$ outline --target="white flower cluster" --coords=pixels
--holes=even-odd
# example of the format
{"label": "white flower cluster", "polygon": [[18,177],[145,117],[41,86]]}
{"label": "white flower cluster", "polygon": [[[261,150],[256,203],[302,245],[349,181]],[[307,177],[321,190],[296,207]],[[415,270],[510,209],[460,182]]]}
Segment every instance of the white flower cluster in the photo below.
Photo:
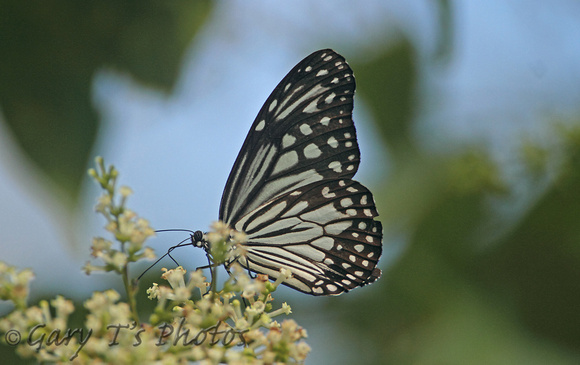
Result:
{"label": "white flower cluster", "polygon": [[[15,310],[0,320],[3,341],[13,346],[21,357],[34,358],[41,363],[72,364],[104,363],[111,364],[183,364],[196,361],[203,365],[224,363],[243,364],[303,363],[311,348],[302,340],[307,337],[306,331],[290,319],[279,322],[273,319],[292,310],[286,303],[274,310],[272,292],[292,274],[282,268],[280,277],[272,284],[264,274],[252,279],[243,268],[235,262],[229,266],[231,274],[220,289],[215,287],[216,267],[210,268],[214,282],[208,281],[201,270],[189,274],[181,267],[171,270],[164,270],[162,277],[169,285],[155,284],[147,290],[150,299],[157,302],[152,314],[138,313],[135,303],[136,283],[128,279],[128,264],[138,260],[152,258],[152,251],[144,246],[146,239],[154,233],[145,220],[139,218],[124,206],[131,190],[121,187],[119,204],[115,204],[116,198],[115,180],[118,174],[114,168],[105,169],[102,159],[98,159],[99,171],[91,170],[90,174],[101,186],[105,192],[97,204],[97,211],[107,219],[106,229],[113,234],[115,243],[100,237],[93,240],[92,255],[102,261],[102,265],[86,264],[85,272],[111,271],[121,275],[126,291],[126,303],[116,291],[95,292],[84,304],[86,314],[81,328],[70,328],[69,318],[75,310],[73,303],[62,296],[28,307],[29,282],[34,278],[30,270],[18,270],[0,262],[0,299],[13,301]],[[216,223],[206,236],[210,249],[210,259],[216,266],[242,254],[238,244],[245,241],[245,235],[234,231],[222,223]]]}
{"label": "white flower cluster", "polygon": [[144,259],[153,259],[155,255],[152,249],[144,246],[145,240],[155,234],[148,221],[139,217],[132,211],[125,206],[128,198],[132,193],[130,188],[123,186],[119,189],[120,199],[116,203],[116,181],[118,174],[117,170],[113,167],[106,169],[102,158],[97,158],[98,171],[94,169],[89,169],[89,175],[98,182],[103,190],[103,194],[99,198],[95,210],[106,219],[105,229],[111,233],[116,241],[120,243],[118,249],[111,241],[101,237],[94,238],[92,245],[92,256],[102,261],[104,265],[93,265],[88,261],[83,270],[88,274],[94,271],[114,271],[124,276],[128,263]]}

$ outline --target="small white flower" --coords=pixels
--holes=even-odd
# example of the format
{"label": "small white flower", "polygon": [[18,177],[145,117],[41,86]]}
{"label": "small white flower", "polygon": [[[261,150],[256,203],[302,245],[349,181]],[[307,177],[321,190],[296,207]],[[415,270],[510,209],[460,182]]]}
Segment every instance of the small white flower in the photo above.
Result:
{"label": "small white flower", "polygon": [[146,292],[148,295],[148,299],[153,299],[158,298],[159,294],[159,287],[157,283],[153,283],[152,285]]}
{"label": "small white flower", "polygon": [[186,270],[182,267],[180,266],[175,269],[169,270],[168,270],[164,268],[164,273],[162,276],[163,279],[167,280],[173,289],[176,290],[174,289],[185,287],[184,274],[185,276]]}
{"label": "small white flower", "polygon": [[127,197],[133,194],[133,193],[132,189],[126,186],[121,186],[119,190],[119,192],[121,195],[121,196],[126,198]]}

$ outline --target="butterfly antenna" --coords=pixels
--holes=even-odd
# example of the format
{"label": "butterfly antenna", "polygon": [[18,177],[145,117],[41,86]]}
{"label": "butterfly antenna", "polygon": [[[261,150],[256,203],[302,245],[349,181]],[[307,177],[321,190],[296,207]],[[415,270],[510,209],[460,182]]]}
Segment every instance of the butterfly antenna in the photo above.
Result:
{"label": "butterfly antenna", "polygon": [[146,269],[137,279],[137,281],[141,279],[149,270],[160,262],[163,258],[168,257],[179,267],[179,263],[171,256],[171,253],[174,249],[188,246],[192,245],[192,246],[204,248],[207,253],[207,242],[203,238],[204,234],[200,231],[194,231],[186,229],[163,229],[161,230],[156,230],[155,233],[166,232],[188,232],[190,235],[190,237],[169,248],[167,252]]}

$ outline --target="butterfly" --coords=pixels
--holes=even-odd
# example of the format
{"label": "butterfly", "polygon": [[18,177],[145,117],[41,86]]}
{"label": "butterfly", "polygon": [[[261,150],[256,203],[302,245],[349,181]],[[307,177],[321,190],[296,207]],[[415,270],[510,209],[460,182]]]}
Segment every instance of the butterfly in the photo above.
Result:
{"label": "butterfly", "polygon": [[[228,178],[220,204],[219,219],[247,235],[247,242],[242,245],[243,254],[225,264],[227,269],[235,260],[250,271],[278,279],[280,267],[290,269],[293,276],[282,283],[301,292],[313,295],[337,295],[357,287],[373,283],[382,273],[376,266],[382,252],[382,224],[374,218],[378,215],[371,191],[352,178],[359,167],[360,155],[352,117],[355,80],[351,69],[343,57],[331,49],[315,51],[296,65],[283,79],[269,96],[252,125]],[[208,251],[209,247],[198,230],[193,244]]]}

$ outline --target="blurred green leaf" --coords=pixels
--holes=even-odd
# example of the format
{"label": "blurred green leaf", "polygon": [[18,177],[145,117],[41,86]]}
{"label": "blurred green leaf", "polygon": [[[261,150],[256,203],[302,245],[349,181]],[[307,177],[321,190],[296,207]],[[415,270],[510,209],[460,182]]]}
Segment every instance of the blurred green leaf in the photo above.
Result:
{"label": "blurred green leaf", "polygon": [[580,317],[577,309],[580,302],[580,224],[580,141],[578,129],[567,130],[560,149],[565,155],[562,172],[552,187],[506,236],[488,247],[482,247],[481,242],[497,236],[490,224],[492,210],[488,200],[490,196],[511,198],[499,171],[486,152],[472,148],[442,156],[425,154],[409,145],[399,150],[400,161],[381,190],[375,196],[385,231],[385,249],[393,237],[405,237],[406,245],[402,255],[367,292],[354,301],[334,303],[331,309],[343,313],[360,313],[356,316],[344,315],[346,328],[362,349],[361,363],[432,364],[574,364],[580,362]]}
{"label": "blurred green leaf", "polygon": [[438,35],[436,38],[435,61],[442,63],[447,63],[451,58],[453,47],[453,15],[454,15],[451,1],[447,0],[438,0],[437,14],[439,22]]}
{"label": "blurred green leaf", "polygon": [[[580,166],[576,166],[573,173],[562,174],[563,180],[521,222],[510,235],[483,251],[480,244],[490,212],[487,198],[492,194],[505,194],[505,190],[494,165],[483,152],[466,151],[460,154],[435,160],[433,156],[423,157],[426,162],[417,162],[401,173],[407,177],[399,179],[396,172],[389,187],[399,184],[395,193],[379,192],[377,201],[379,206],[387,207],[387,218],[382,218],[386,233],[385,246],[389,245],[394,230],[400,229],[408,240],[403,255],[385,272],[383,277],[355,301],[332,303],[335,311],[360,314],[345,316],[349,333],[368,349],[363,358],[365,363],[428,364],[576,364],[580,358],[579,334],[580,318],[577,313],[580,296],[577,289],[580,276],[580,227],[577,223],[580,207]],[[398,210],[404,225],[391,225],[390,219]],[[573,209],[561,209],[571,202]]]}
{"label": "blurred green leaf", "polygon": [[569,132],[563,143],[563,149],[566,153],[562,172],[557,180],[513,230],[497,244],[495,248],[482,258],[481,271],[488,286],[493,286],[508,298],[519,311],[520,319],[535,333],[539,336],[552,339],[556,343],[567,346],[580,354],[580,315],[578,309],[580,302],[580,157],[580,127]]}
{"label": "blurred green leaf", "polygon": [[381,54],[372,58],[368,63],[353,65],[356,72],[358,90],[371,111],[377,126],[390,151],[395,157],[395,162],[400,162],[400,153],[407,153],[415,147],[411,134],[415,108],[415,92],[417,75],[415,55],[412,45],[402,37],[397,43],[387,49]]}
{"label": "blurred green leaf", "polygon": [[132,74],[139,79],[154,86],[169,90],[175,83],[184,51],[212,9],[210,1],[174,1],[170,2],[150,0],[121,2],[112,0],[72,2],[64,0],[23,2],[13,0],[3,2],[0,11],[0,105],[6,121],[23,151],[49,176],[74,197],[78,192],[80,182],[85,174],[87,160],[98,130],[98,116],[91,104],[91,85],[95,72],[104,67],[114,67]]}
{"label": "blurred green leaf", "polygon": [[[490,222],[494,211],[489,199],[493,195],[495,201],[511,197],[499,171],[486,152],[469,147],[445,156],[438,156],[418,148],[413,141],[413,124],[417,109],[415,89],[419,80],[413,48],[407,40],[403,40],[365,64],[355,65],[358,87],[391,154],[395,167],[381,189],[375,191],[375,199],[385,231],[384,247],[388,255],[392,238],[406,242],[401,255],[384,273],[383,277],[354,300],[329,302],[329,310],[342,314],[344,331],[350,334],[360,354],[360,364],[580,364],[580,289],[580,159],[580,128],[562,131],[565,136],[558,155],[565,156],[562,173],[543,197],[518,220],[518,224],[496,242],[489,241],[498,236]],[[446,61],[452,51],[452,15],[450,1],[439,1],[440,34],[434,62]],[[540,180],[546,180],[550,150],[529,144],[524,145],[522,164]]]}

